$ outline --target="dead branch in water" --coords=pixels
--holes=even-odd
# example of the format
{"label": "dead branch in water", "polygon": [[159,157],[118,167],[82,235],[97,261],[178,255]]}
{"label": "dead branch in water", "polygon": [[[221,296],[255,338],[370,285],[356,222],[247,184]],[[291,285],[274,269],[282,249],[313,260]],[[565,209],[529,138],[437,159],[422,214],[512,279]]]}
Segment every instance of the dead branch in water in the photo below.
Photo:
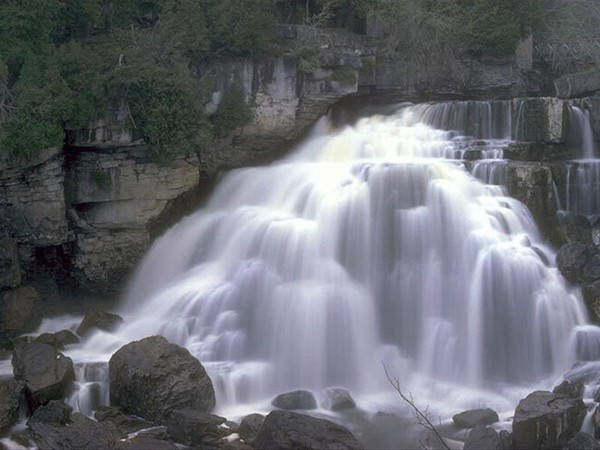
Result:
{"label": "dead branch in water", "polygon": [[417,407],[411,394],[405,395],[401,389],[399,379],[391,377],[384,362],[382,364],[386,377],[388,381],[400,396],[402,400],[412,407],[416,414],[418,424],[434,434],[439,440],[446,450],[451,450],[449,446],[446,443],[444,439],[433,424],[428,417],[428,408],[426,408],[424,412]]}

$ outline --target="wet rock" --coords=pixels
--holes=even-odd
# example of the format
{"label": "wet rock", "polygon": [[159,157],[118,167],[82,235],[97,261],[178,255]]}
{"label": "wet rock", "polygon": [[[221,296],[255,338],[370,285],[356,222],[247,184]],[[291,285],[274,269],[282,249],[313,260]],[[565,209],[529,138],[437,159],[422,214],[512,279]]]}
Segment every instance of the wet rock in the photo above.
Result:
{"label": "wet rock", "polygon": [[152,427],[153,423],[145,420],[141,418],[124,414],[118,407],[101,406],[95,411],[94,418],[99,422],[111,422],[119,431],[122,436],[126,436],[132,433]]}
{"label": "wet rock", "polygon": [[65,425],[70,422],[70,416],[72,412],[72,408],[68,405],[58,400],[52,400],[47,404],[42,406],[37,409],[27,423],[29,424],[37,422],[47,424],[52,424]]}
{"label": "wet rock", "polygon": [[452,418],[455,425],[459,428],[473,428],[477,426],[485,426],[499,421],[498,413],[489,408],[479,409],[465,411],[455,415]]}
{"label": "wet rock", "polygon": [[600,438],[600,412],[598,407],[596,407],[593,414],[594,435],[596,439]]}
{"label": "wet rock", "polygon": [[533,142],[518,142],[510,145],[504,149],[504,155],[506,159],[520,161],[529,161],[533,162],[542,161],[550,161],[563,160],[574,156],[568,148],[563,144],[551,144],[539,141]]}
{"label": "wet rock", "polygon": [[563,448],[563,450],[600,450],[600,443],[595,439],[587,433],[583,432],[579,432],[571,439],[567,443]]}
{"label": "wet rock", "polygon": [[65,345],[68,345],[77,343],[81,340],[75,334],[68,330],[64,330],[54,333],[44,333],[39,336],[35,338],[33,342],[44,343],[52,346],[60,350],[64,349]]}
{"label": "wet rock", "polygon": [[179,450],[180,447],[170,442],[149,437],[138,436],[126,440],[117,442],[114,448],[118,450]]}
{"label": "wet rock", "polygon": [[582,292],[584,301],[591,318],[595,323],[600,323],[600,279],[592,283],[584,283],[582,286]]}
{"label": "wet rock", "polygon": [[593,282],[600,279],[600,253],[594,245],[588,245],[577,242],[564,245],[560,248],[557,255],[557,265],[560,271],[566,279],[574,283]]}
{"label": "wet rock", "polygon": [[16,421],[18,417],[19,399],[24,387],[24,383],[21,381],[17,381],[11,378],[6,378],[4,379],[0,379],[0,435],[7,431]]}
{"label": "wet rock", "polygon": [[517,113],[520,119],[520,126],[518,132],[517,141],[526,141],[563,142],[566,136],[568,125],[568,103],[559,99],[548,97],[537,98],[515,99],[517,109]]}
{"label": "wet rock", "polygon": [[10,337],[15,337],[22,334],[36,330],[39,326],[41,322],[41,317],[39,313],[39,297],[35,289],[31,287],[19,287],[19,288],[8,290],[2,296],[0,302],[0,329]]}
{"label": "wet rock", "polygon": [[220,439],[226,436],[228,431],[220,426],[226,422],[225,418],[201,411],[189,409],[172,411],[168,426],[168,434],[176,441],[190,446],[213,445],[217,445]]}
{"label": "wet rock", "polygon": [[587,245],[593,245],[592,228],[590,221],[585,216],[577,215],[570,215],[562,220],[559,226],[559,232],[561,235],[563,243],[567,243],[578,242]]}
{"label": "wet rock", "polygon": [[302,390],[298,390],[278,395],[271,403],[272,405],[280,409],[289,410],[309,410],[318,408],[314,395],[310,391]]}
{"label": "wet rock", "polygon": [[10,239],[4,238],[0,240],[0,290],[17,287],[21,282],[21,273],[18,255],[18,249],[16,243]]}
{"label": "wet rock", "polygon": [[67,426],[37,422],[33,422],[28,424],[32,432],[31,436],[39,449],[62,449],[66,450],[75,449],[100,449],[113,448],[118,439],[118,432],[111,424],[96,422],[79,413],[76,413],[71,416],[71,423]]}
{"label": "wet rock", "polygon": [[168,418],[173,410],[190,408],[205,412],[211,411],[215,404],[215,396],[212,383],[201,363],[185,349],[170,343],[163,336],[154,336],[127,344],[115,353],[109,361],[109,371],[111,404],[121,407],[124,412],[136,415],[162,424]]}
{"label": "wet rock", "polygon": [[25,394],[33,408],[47,403],[51,400],[61,400],[65,397],[70,386],[75,378],[72,360],[59,352],[53,347],[47,344],[37,343],[19,344],[13,354],[12,362],[14,375],[17,380],[24,380],[26,383]]}
{"label": "wet rock", "polygon": [[583,398],[584,388],[585,388],[583,383],[579,381],[564,380],[563,382],[554,388],[552,392],[560,396],[571,398]]}
{"label": "wet rock", "polygon": [[264,423],[253,444],[255,448],[266,449],[293,449],[297,448],[316,449],[359,449],[363,448],[350,431],[343,427],[327,420],[314,418],[288,411],[274,410],[267,416]]}
{"label": "wet rock", "polygon": [[356,404],[350,393],[347,389],[341,388],[329,388],[324,391],[327,396],[328,409],[335,411],[350,409],[356,408]]}
{"label": "wet rock", "polygon": [[252,444],[264,422],[265,418],[262,414],[251,414],[243,418],[238,429],[238,433],[240,437],[250,444]]}
{"label": "wet rock", "polygon": [[115,330],[119,326],[125,322],[123,320],[118,314],[108,313],[96,307],[92,307],[86,314],[76,331],[79,336],[83,336],[95,329],[111,332]]}
{"label": "wet rock", "polygon": [[470,431],[464,444],[463,450],[497,450],[500,445],[500,439],[497,431],[489,427],[477,426]]}
{"label": "wet rock", "polygon": [[535,391],[520,401],[516,409],[513,424],[514,449],[545,449],[558,448],[567,443],[580,429],[586,414],[586,409],[582,400],[564,397],[545,391]]}

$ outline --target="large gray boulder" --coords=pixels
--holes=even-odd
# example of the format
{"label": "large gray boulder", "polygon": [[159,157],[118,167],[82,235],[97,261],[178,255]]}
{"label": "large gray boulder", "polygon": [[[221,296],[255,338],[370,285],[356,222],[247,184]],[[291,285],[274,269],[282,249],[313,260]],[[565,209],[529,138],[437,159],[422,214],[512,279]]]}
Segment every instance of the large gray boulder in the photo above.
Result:
{"label": "large gray boulder", "polygon": [[567,443],[563,448],[563,450],[600,450],[600,443],[590,435],[584,432],[579,432],[571,439]]}
{"label": "large gray boulder", "polygon": [[34,414],[30,418],[27,423],[30,424],[37,422],[48,424],[65,425],[70,422],[70,418],[73,408],[63,402],[56,400],[52,400],[47,404],[42,406],[35,410]]}
{"label": "large gray boulder", "polygon": [[359,449],[363,447],[348,429],[327,420],[321,419],[282,410],[274,410],[267,416],[263,425],[253,443],[253,447],[266,450],[275,449],[294,449],[298,448],[311,449]]}
{"label": "large gray boulder", "polygon": [[238,429],[238,433],[241,438],[247,443],[252,444],[265,421],[265,417],[260,414],[255,413],[244,417],[241,422]]}
{"label": "large gray boulder", "polygon": [[489,408],[479,409],[465,411],[455,415],[452,418],[455,425],[459,428],[473,428],[477,426],[485,426],[499,421],[498,414],[493,410]]}
{"label": "large gray boulder", "polygon": [[21,282],[21,274],[17,246],[14,241],[6,238],[0,239],[0,290],[17,287]]}
{"label": "large gray boulder", "polygon": [[325,391],[327,408],[333,411],[352,409],[356,407],[356,403],[352,397],[349,390],[342,388],[332,387],[334,388],[327,388]]}
{"label": "large gray boulder", "polygon": [[123,437],[141,430],[150,428],[154,426],[154,424],[141,418],[124,414],[120,409],[121,408],[106,406],[99,406],[93,417],[99,422],[109,422],[113,424]]}
{"label": "large gray boulder", "polygon": [[189,409],[172,411],[168,425],[168,433],[174,440],[189,446],[217,446],[220,440],[228,434],[227,428],[221,427],[226,421],[225,418],[201,411]]}
{"label": "large gray boulder", "polygon": [[589,283],[600,279],[600,253],[594,245],[588,245],[577,242],[565,244],[558,250],[556,262],[559,269],[565,278],[574,283]]}
{"label": "large gray boulder", "polygon": [[281,394],[274,398],[272,402],[272,405],[280,409],[289,410],[309,410],[316,409],[317,405],[315,397],[310,391],[304,390],[299,390]]}
{"label": "large gray boulder", "polygon": [[75,378],[72,360],[56,350],[53,346],[41,343],[28,343],[18,345],[13,354],[12,362],[15,379],[26,381],[25,394],[33,407],[46,404],[51,400],[62,400],[66,395],[68,390]]}
{"label": "large gray boulder", "polygon": [[584,283],[582,286],[582,293],[585,304],[592,320],[596,323],[600,323],[600,280],[597,280],[591,283]]}
{"label": "large gray boulder", "polygon": [[497,431],[489,427],[483,426],[477,426],[470,431],[464,444],[463,450],[498,450],[500,447],[500,439]]}
{"label": "large gray boulder", "polygon": [[12,338],[27,332],[35,331],[39,326],[41,322],[41,317],[39,313],[39,297],[37,291],[31,287],[20,287],[4,292],[0,300],[0,331],[3,331],[8,336]]}
{"label": "large gray boulder", "polygon": [[545,391],[535,391],[520,401],[515,411],[513,422],[513,441],[515,449],[549,449],[560,448],[573,438],[580,429],[587,411],[582,400],[578,398],[569,398]]}
{"label": "large gray boulder", "polygon": [[187,408],[208,412],[215,406],[215,396],[212,383],[201,363],[186,349],[170,343],[163,336],[153,336],[125,345],[112,356],[109,362],[110,396],[112,405],[121,407],[124,412],[142,417],[155,422],[165,423],[172,411]]}
{"label": "large gray boulder", "polygon": [[0,379],[0,436],[5,432],[16,422],[18,415],[19,403],[19,399],[24,387],[24,383],[21,381],[17,381],[11,378]]}

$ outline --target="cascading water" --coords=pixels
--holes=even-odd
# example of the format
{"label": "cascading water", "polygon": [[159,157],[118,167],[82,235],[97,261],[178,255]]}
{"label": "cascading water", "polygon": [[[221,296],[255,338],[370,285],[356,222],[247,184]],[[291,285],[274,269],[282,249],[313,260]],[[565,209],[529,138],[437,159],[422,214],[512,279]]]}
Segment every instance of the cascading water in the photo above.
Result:
{"label": "cascading water", "polygon": [[[317,390],[330,386],[345,386],[362,400],[381,392],[391,397],[379,363],[383,361],[426,402],[441,384],[464,394],[453,395],[451,410],[496,403],[509,410],[527,389],[543,380],[556,379],[576,358],[581,339],[571,337],[587,322],[577,291],[571,291],[553,265],[554,252],[543,244],[526,206],[506,196],[501,187],[482,184],[459,163],[470,140],[453,131],[439,130],[423,123],[436,105],[406,107],[391,117],[374,116],[342,130],[330,131],[324,121],[302,147],[287,159],[267,167],[237,170],[225,176],[207,207],[186,218],[157,240],[139,268],[121,311],[128,323],[115,334],[98,333],[69,354],[81,365],[106,360],[123,344],[155,333],[186,347],[204,363],[216,386],[218,409],[248,404],[266,404],[279,392],[302,387]],[[77,408],[94,409],[80,397],[88,395],[84,382],[70,402]],[[106,373],[96,369],[94,384],[100,384]],[[489,141],[487,147],[501,149],[505,142]],[[517,393],[507,394],[507,386],[523,386]],[[106,397],[106,391],[96,387],[96,397]]]}

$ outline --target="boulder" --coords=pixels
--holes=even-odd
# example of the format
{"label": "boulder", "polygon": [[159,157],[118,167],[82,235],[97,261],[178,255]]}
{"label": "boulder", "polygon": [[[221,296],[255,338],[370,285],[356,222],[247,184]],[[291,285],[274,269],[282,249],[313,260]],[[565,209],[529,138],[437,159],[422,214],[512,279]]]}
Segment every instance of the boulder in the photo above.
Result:
{"label": "boulder", "polygon": [[39,297],[36,290],[31,287],[20,287],[18,288],[9,290],[4,293],[0,301],[0,331],[4,331],[9,337],[15,337],[22,334],[36,330],[39,326],[41,322],[41,317],[39,313]]}
{"label": "boulder", "polygon": [[557,395],[566,397],[571,398],[583,398],[584,389],[585,387],[583,383],[579,381],[564,380],[563,382],[554,388],[552,392]]}
{"label": "boulder", "polygon": [[19,399],[24,387],[24,383],[21,381],[17,381],[11,378],[0,379],[0,436],[5,432],[17,421],[19,406]]}
{"label": "boulder", "polygon": [[314,395],[310,391],[302,390],[298,390],[278,395],[271,403],[272,405],[280,409],[289,410],[309,410],[318,408]]}
{"label": "boulder", "polygon": [[565,245],[560,248],[557,254],[556,262],[560,271],[566,279],[574,283],[591,282],[600,279],[600,253],[594,245],[588,245],[578,242],[574,242]]}
{"label": "boulder", "polygon": [[72,407],[58,400],[52,400],[47,404],[42,406],[37,409],[28,421],[28,425],[31,423],[38,422],[48,424],[52,424],[65,425],[70,422],[70,416],[72,412]]}
{"label": "boulder", "polygon": [[152,427],[154,424],[141,418],[124,414],[118,407],[101,406],[95,411],[94,418],[99,422],[111,422],[119,432],[122,437],[138,431]]}
{"label": "boulder", "polygon": [[36,421],[28,423],[28,425],[32,431],[31,436],[38,448],[47,449],[61,449],[65,450],[76,449],[104,449],[114,447],[119,437],[118,433],[112,424],[96,422],[80,413],[76,413],[71,416],[71,422],[66,426],[55,424],[49,424]]}
{"label": "boulder", "polygon": [[583,432],[578,432],[573,438],[569,440],[562,450],[600,450],[600,443],[595,439],[587,433]]}
{"label": "boulder", "polygon": [[208,413],[215,406],[215,396],[212,383],[201,363],[186,349],[170,343],[163,336],[154,336],[126,344],[112,356],[109,362],[109,372],[111,404],[121,407],[124,412],[136,415],[163,424],[174,410],[190,408]]}
{"label": "boulder", "polygon": [[241,438],[246,442],[252,444],[257,435],[265,420],[264,416],[260,414],[250,414],[242,419],[238,429],[238,433]]}
{"label": "boulder", "polygon": [[500,438],[497,431],[489,427],[483,426],[477,426],[471,430],[468,435],[464,445],[463,450],[496,450],[500,448]]}
{"label": "boulder", "polygon": [[170,442],[149,437],[137,436],[130,439],[118,441],[114,448],[117,450],[179,450],[180,447]]}
{"label": "boulder", "polygon": [[0,240],[0,290],[7,288],[13,288],[19,286],[21,282],[21,273],[18,254],[18,249],[16,243],[10,239],[4,238]]}
{"label": "boulder", "polygon": [[459,428],[473,428],[477,426],[485,426],[499,421],[498,414],[493,410],[489,408],[477,409],[465,411],[455,415],[452,418],[455,425]]}
{"label": "boulder", "polygon": [[115,330],[119,326],[125,322],[123,320],[119,315],[106,312],[96,307],[92,307],[85,315],[81,323],[75,332],[80,336],[83,336],[95,329],[111,332]]}
{"label": "boulder", "polygon": [[336,411],[356,408],[356,404],[350,393],[347,389],[341,388],[329,388],[324,391],[327,397],[327,406],[329,410]]}
{"label": "boulder", "polygon": [[559,225],[559,232],[564,243],[578,242],[587,245],[593,245],[592,228],[590,221],[585,216],[577,215],[569,215],[563,219]]}
{"label": "boulder", "polygon": [[520,401],[515,411],[513,422],[513,441],[515,449],[548,449],[559,448],[573,438],[580,429],[587,411],[582,400],[560,396],[546,391],[535,391]]}
{"label": "boulder", "polygon": [[33,408],[47,403],[51,400],[62,400],[66,395],[69,388],[75,377],[72,360],[59,352],[53,347],[47,344],[37,343],[28,343],[18,345],[13,354],[12,362],[15,379],[25,381],[26,385],[25,390],[26,396]]}
{"label": "boulder", "polygon": [[176,441],[189,446],[196,446],[217,445],[219,441],[228,434],[227,430],[220,426],[226,422],[225,418],[201,411],[190,409],[179,410],[173,411],[169,419],[168,430],[169,435]]}
{"label": "boulder", "polygon": [[35,338],[33,342],[49,344],[57,349],[62,350],[67,345],[78,343],[81,340],[75,334],[68,330],[64,330],[54,333],[44,333]]}
{"label": "boulder", "polygon": [[264,423],[254,441],[253,447],[263,449],[294,449],[298,448],[313,449],[362,449],[361,445],[348,429],[327,420],[314,418],[288,411],[274,410],[267,416]]}

